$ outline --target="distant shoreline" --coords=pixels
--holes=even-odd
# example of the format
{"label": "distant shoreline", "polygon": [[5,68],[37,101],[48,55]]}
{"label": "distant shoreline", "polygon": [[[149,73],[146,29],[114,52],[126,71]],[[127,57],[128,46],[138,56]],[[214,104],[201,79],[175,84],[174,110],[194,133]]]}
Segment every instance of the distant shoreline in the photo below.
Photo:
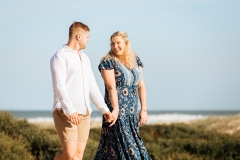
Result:
{"label": "distant shoreline", "polygon": [[[155,125],[157,124],[160,125],[181,124],[186,124],[194,127],[203,128],[206,130],[210,130],[215,131],[222,133],[226,133],[232,135],[236,134],[239,138],[240,136],[240,115],[232,115],[230,116],[219,117],[217,116],[210,116],[204,119],[192,120],[180,122],[160,122],[152,124]],[[53,121],[51,122],[29,122],[31,123],[45,129],[48,128],[54,128],[54,124]],[[102,122],[100,121],[91,121],[91,128],[100,128],[102,124]],[[145,124],[148,125],[153,125],[151,124]]]}
{"label": "distant shoreline", "polygon": [[[148,114],[155,114],[162,113],[160,114],[173,113],[177,113],[190,114],[194,114],[211,115],[231,115],[240,114],[240,110],[148,110]],[[51,114],[52,112],[52,110],[0,110],[1,113],[1,111],[6,112],[10,112],[14,114],[12,115],[17,115],[18,113],[27,114],[34,113],[45,114],[43,113]],[[101,112],[96,110],[95,110],[91,113],[93,114],[97,114],[101,115]]]}
{"label": "distant shoreline", "polygon": [[[230,110],[226,111],[220,110],[212,111],[214,110],[204,111],[182,111],[184,110],[178,111],[150,111],[152,110],[148,111],[148,120],[147,124],[158,124],[179,123],[188,123],[192,121],[198,120],[202,120],[206,119],[210,117],[218,117],[235,116],[240,115],[240,110],[238,111],[234,111]],[[15,111],[2,111],[5,112],[10,112],[13,116],[14,117],[18,119],[26,119],[31,123],[49,123],[53,122],[52,115],[52,111],[19,111],[13,110]],[[91,115],[91,122],[94,123],[101,123],[102,119],[102,114],[98,111],[93,111]]]}

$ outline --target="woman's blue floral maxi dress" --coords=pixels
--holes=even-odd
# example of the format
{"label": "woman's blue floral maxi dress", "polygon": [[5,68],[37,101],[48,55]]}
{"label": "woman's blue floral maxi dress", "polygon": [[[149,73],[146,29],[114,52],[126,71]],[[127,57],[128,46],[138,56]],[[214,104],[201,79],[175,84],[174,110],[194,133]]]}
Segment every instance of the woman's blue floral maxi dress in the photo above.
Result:
{"label": "woman's blue floral maxi dress", "polygon": [[[99,66],[99,70],[104,69],[109,70],[114,69],[116,83],[116,87],[118,95],[119,113],[118,118],[115,124],[111,127],[109,127],[109,123],[103,121],[102,126],[101,137],[97,152],[95,156],[95,160],[151,160],[151,159],[141,139],[139,134],[138,107],[138,84],[142,78],[142,73],[140,68],[144,66],[138,57],[136,57],[136,67],[131,70],[122,63],[121,62],[118,64],[111,58],[101,62]],[[107,90],[105,85],[105,102],[110,110],[111,111],[113,110],[109,96],[108,90]]]}

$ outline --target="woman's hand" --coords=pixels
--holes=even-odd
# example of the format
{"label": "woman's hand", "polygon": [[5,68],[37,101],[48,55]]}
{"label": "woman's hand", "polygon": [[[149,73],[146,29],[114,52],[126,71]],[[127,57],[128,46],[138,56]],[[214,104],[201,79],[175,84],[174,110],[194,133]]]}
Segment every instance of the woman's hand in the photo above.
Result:
{"label": "woman's hand", "polygon": [[110,97],[111,104],[113,108],[110,127],[115,124],[116,120],[117,121],[119,109],[118,102],[118,94],[116,89],[116,85],[115,78],[114,69],[108,70],[101,69],[101,74],[107,89],[109,93],[109,99]]}
{"label": "woman's hand", "polygon": [[[139,97],[141,105],[141,109],[139,115],[139,121],[140,125],[144,125],[147,121],[148,120],[147,109],[147,102],[146,89],[145,84],[143,78],[142,79],[139,83],[138,86]],[[142,69],[141,70],[142,72]]]}
{"label": "woman's hand", "polygon": [[110,125],[110,127],[114,125],[117,120],[118,116],[119,109],[118,111],[118,109],[113,109],[112,114],[112,121]]}
{"label": "woman's hand", "polygon": [[147,111],[145,110],[141,110],[139,114],[139,119],[140,125],[143,125],[147,122],[148,118]]}

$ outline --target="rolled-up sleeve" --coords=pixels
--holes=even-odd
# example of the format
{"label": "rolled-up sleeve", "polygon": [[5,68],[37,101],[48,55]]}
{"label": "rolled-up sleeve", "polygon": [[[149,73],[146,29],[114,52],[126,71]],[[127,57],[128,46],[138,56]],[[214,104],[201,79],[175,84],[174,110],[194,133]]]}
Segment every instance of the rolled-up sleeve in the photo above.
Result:
{"label": "rolled-up sleeve", "polygon": [[70,96],[68,91],[66,87],[66,74],[67,70],[64,56],[58,55],[56,54],[51,58],[50,63],[51,68],[52,82],[54,92],[58,98],[64,111],[67,112],[66,114],[70,115],[76,112],[76,111],[70,98]]}

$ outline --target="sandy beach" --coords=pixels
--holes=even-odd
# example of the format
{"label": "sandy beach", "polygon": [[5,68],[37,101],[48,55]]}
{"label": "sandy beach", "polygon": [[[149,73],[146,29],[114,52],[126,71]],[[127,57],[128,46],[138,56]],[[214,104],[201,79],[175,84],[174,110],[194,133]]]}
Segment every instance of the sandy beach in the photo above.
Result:
{"label": "sandy beach", "polygon": [[[183,123],[188,125],[206,129],[207,130],[215,130],[220,133],[226,133],[232,135],[236,135],[236,134],[240,136],[240,115],[237,115],[233,116],[223,116],[225,117],[210,116],[209,118],[197,120],[182,121],[174,122],[165,122],[153,123],[156,124],[162,125],[165,124],[169,124],[167,125],[174,124]],[[41,128],[45,129],[50,128],[54,128],[54,124],[53,121],[51,122],[31,122],[31,123],[40,127]],[[100,128],[102,123],[101,121],[91,121],[91,128]],[[152,123],[148,124],[146,125],[152,125],[150,124]]]}

